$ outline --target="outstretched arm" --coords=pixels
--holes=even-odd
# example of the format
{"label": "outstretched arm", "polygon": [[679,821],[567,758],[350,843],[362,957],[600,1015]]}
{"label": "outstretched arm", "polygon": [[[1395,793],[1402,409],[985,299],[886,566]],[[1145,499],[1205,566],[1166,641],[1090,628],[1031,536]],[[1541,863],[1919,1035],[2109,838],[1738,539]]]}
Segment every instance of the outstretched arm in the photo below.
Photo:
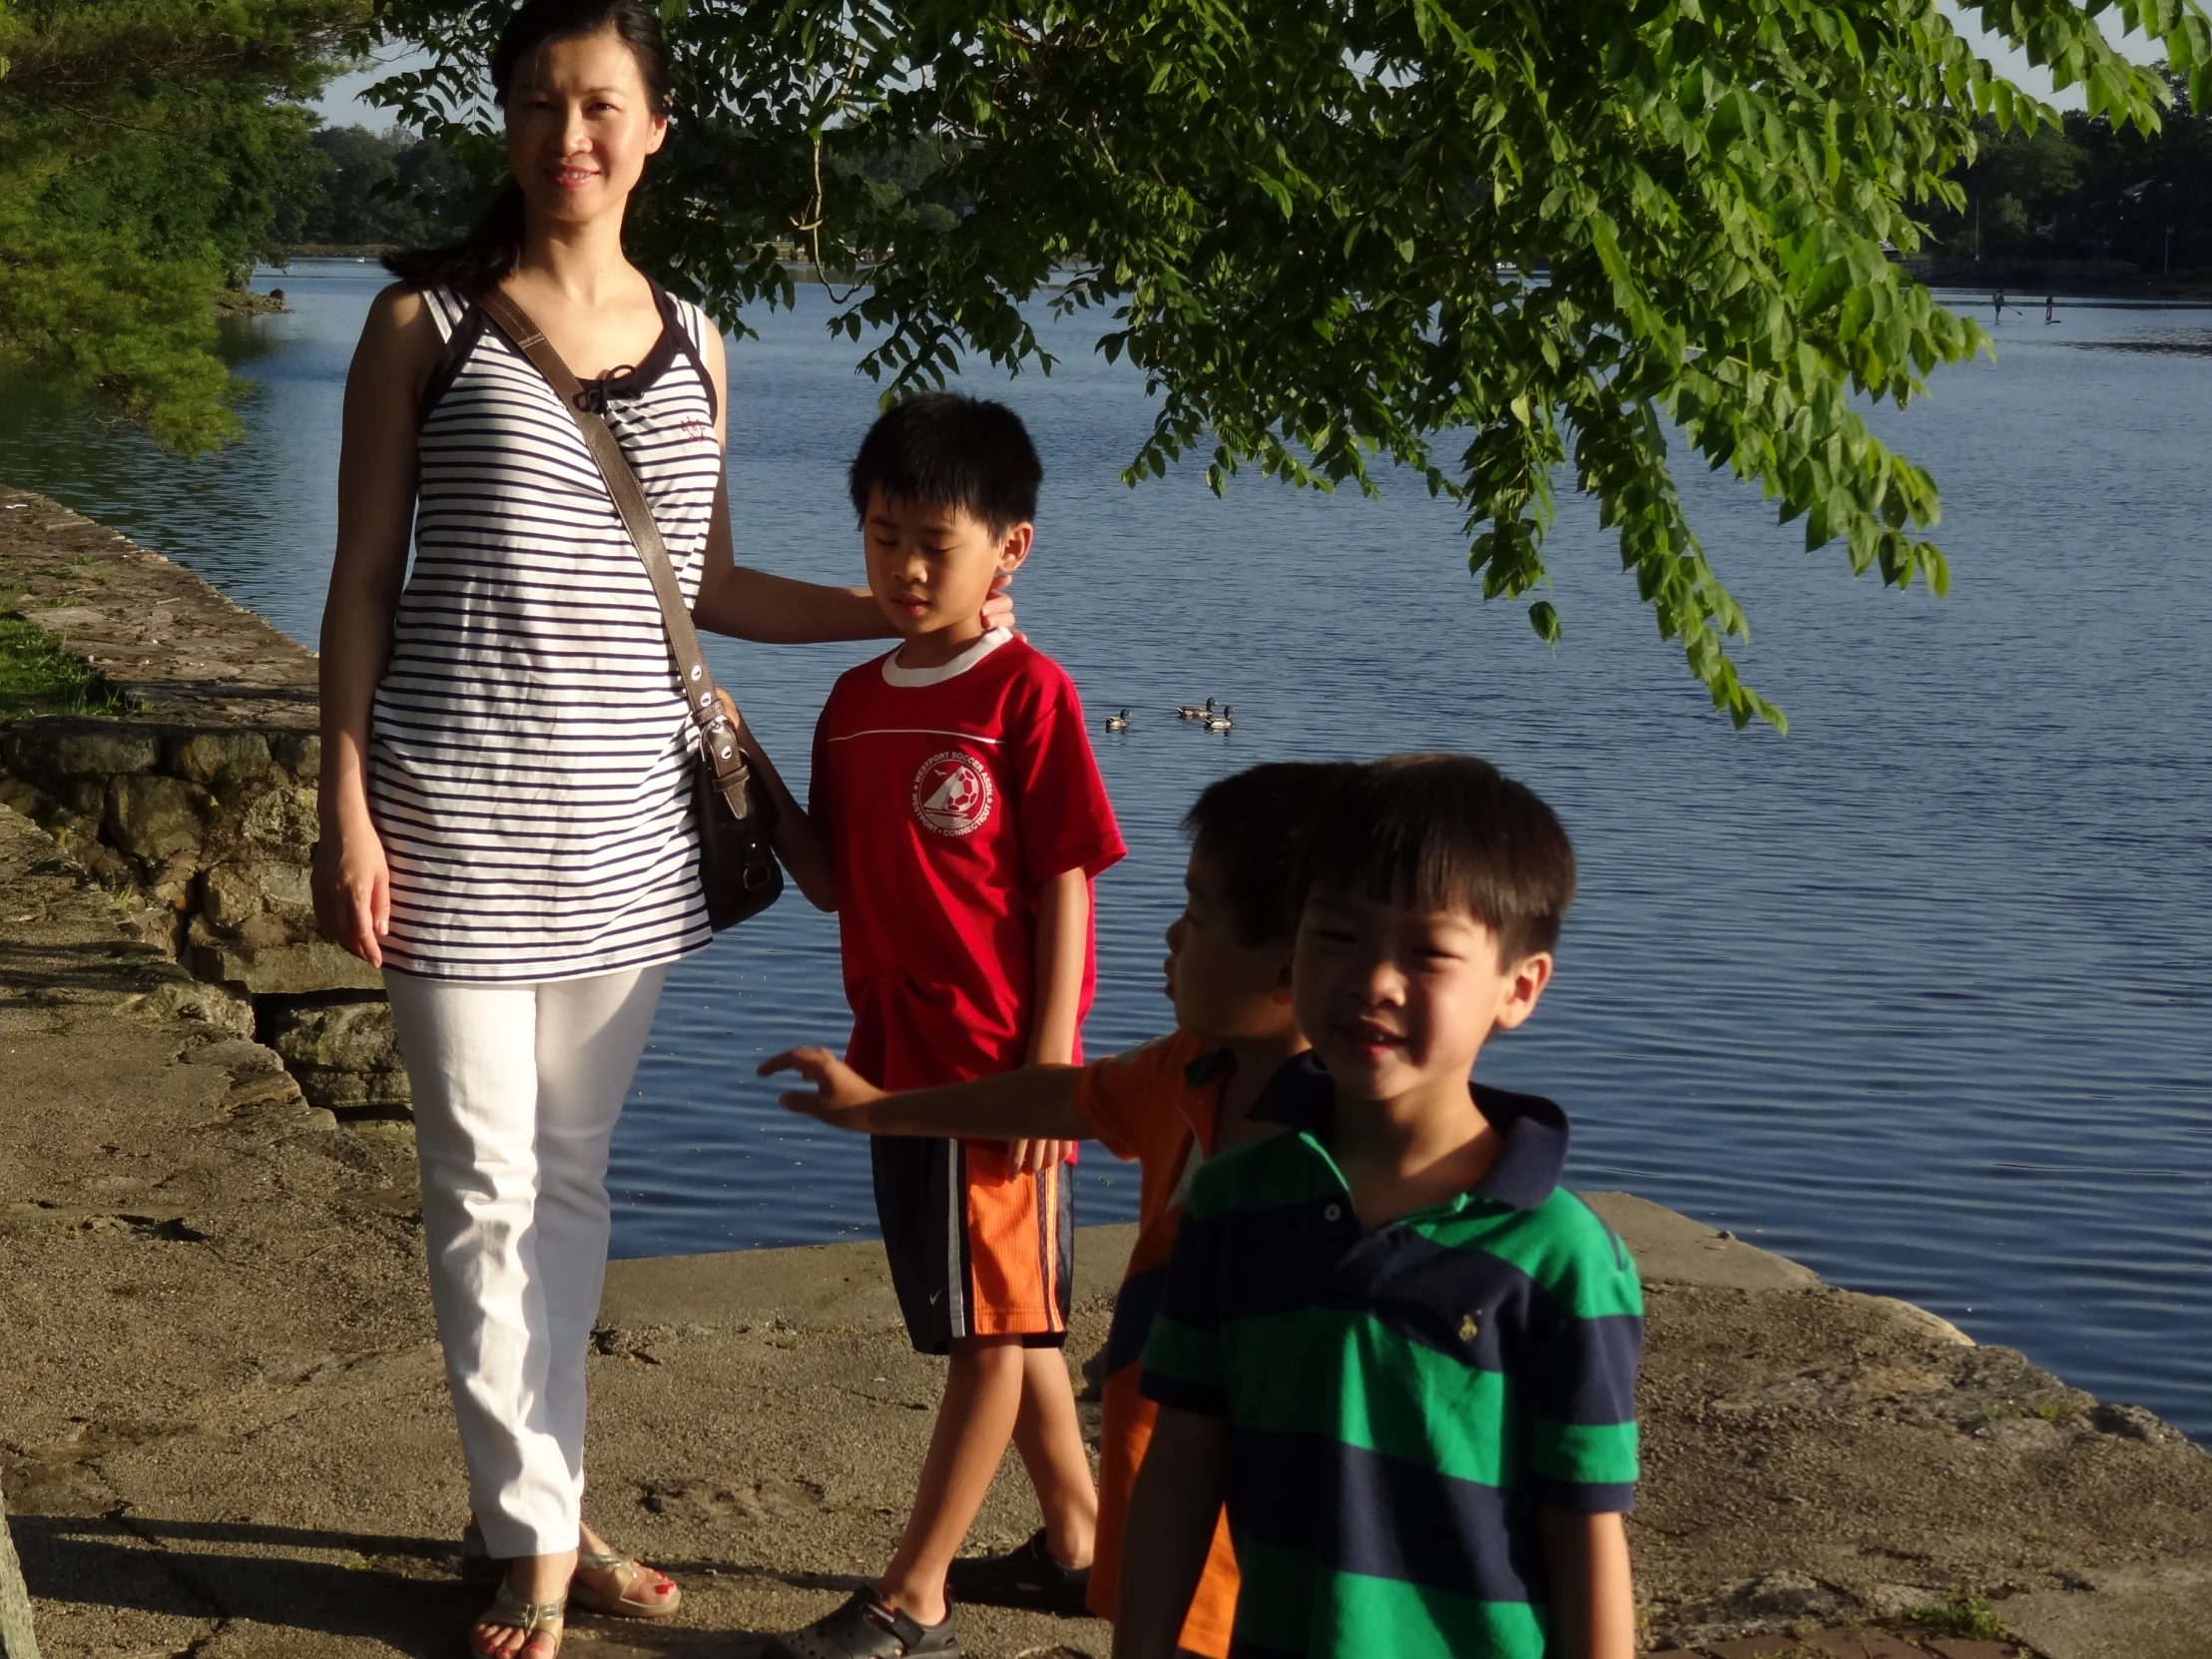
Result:
{"label": "outstretched arm", "polygon": [[1029,1137],[1076,1140],[1088,1133],[1073,1105],[1078,1068],[1064,1065],[1040,1065],[976,1081],[891,1094],[874,1087],[824,1048],[802,1046],[774,1056],[758,1068],[763,1077],[786,1071],[798,1072],[814,1089],[789,1091],[778,1096],[783,1107],[838,1128],[864,1133],[1002,1139]]}
{"label": "outstretched arm", "polygon": [[719,482],[706,553],[706,565],[693,613],[697,628],[762,643],[810,643],[886,638],[894,634],[886,617],[865,588],[844,588],[803,581],[737,565],[734,561],[724,481]]}
{"label": "outstretched arm", "polygon": [[[760,643],[789,644],[895,638],[889,621],[866,588],[843,588],[787,577],[735,564],[723,481],[719,483],[706,554],[706,564],[693,615],[698,628]],[[1009,576],[999,576],[981,612],[986,627],[1015,627]]]}

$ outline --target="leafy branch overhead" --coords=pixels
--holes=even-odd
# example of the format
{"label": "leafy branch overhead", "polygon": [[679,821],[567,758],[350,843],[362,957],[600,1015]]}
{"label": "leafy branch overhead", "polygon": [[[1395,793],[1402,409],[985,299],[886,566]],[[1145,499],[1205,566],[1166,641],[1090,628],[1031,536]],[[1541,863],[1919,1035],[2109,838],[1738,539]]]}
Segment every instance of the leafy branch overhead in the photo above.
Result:
{"label": "leafy branch overhead", "polygon": [[[946,0],[889,5],[696,0],[668,14],[681,70],[676,132],[635,226],[639,252],[725,312],[792,291],[775,244],[819,236],[824,265],[865,274],[837,318],[888,390],[941,378],[966,356],[1051,366],[1022,306],[1034,297],[1100,317],[1099,347],[1136,364],[1160,399],[1131,480],[1199,452],[1216,486],[1243,466],[1312,486],[1373,488],[1378,457],[1406,466],[1464,509],[1470,566],[1489,596],[1528,597],[1536,631],[1556,641],[1561,620],[1540,596],[1557,468],[1594,497],[1661,629],[1736,723],[1782,716],[1738,677],[1723,644],[1747,626],[1686,516],[1671,467],[1674,440],[1758,487],[1816,548],[1840,541],[1854,571],[1944,587],[1933,481],[1870,433],[1856,399],[1908,400],[1928,372],[1984,346],[1980,330],[1940,309],[1884,255],[1918,248],[1927,218],[1959,195],[1944,175],[1971,154],[1975,116],[2007,128],[2056,118],[1975,58],[1930,0],[1125,0],[1027,6]],[[1988,0],[1968,8],[2112,121],[2154,129],[2167,87],[2111,48],[2090,9],[2061,0]],[[389,84],[415,125],[481,121],[476,66],[495,8],[389,0],[383,27],[433,46],[432,67]],[[2158,40],[2203,106],[2212,44],[2198,0],[2122,0],[2093,7]],[[885,190],[882,158],[928,161]]]}

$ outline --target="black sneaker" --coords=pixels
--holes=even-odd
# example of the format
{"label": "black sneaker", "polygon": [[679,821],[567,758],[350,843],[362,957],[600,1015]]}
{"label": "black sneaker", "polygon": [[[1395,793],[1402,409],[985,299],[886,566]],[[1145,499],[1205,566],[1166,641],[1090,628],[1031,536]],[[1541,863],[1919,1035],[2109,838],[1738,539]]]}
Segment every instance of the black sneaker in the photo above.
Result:
{"label": "black sneaker", "polygon": [[775,1638],[773,1651],[795,1659],[959,1659],[960,1653],[950,1606],[940,1624],[922,1625],[903,1612],[887,1607],[871,1588],[855,1593],[845,1604],[808,1627]]}
{"label": "black sneaker", "polygon": [[959,1600],[987,1605],[1045,1611],[1065,1616],[1088,1616],[1087,1597],[1090,1568],[1072,1569],[1055,1560],[1047,1548],[1045,1531],[1040,1527],[1024,1545],[999,1555],[955,1558],[945,1579],[948,1591]]}

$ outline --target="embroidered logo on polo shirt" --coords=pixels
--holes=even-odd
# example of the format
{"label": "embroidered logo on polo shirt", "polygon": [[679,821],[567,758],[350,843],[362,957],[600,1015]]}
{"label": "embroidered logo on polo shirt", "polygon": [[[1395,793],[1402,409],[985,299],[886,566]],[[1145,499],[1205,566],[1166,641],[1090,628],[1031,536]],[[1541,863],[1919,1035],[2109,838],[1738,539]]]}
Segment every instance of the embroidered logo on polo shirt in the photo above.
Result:
{"label": "embroidered logo on polo shirt", "polygon": [[1458,1331],[1459,1340],[1467,1345],[1475,1342],[1479,1334],[1479,1322],[1476,1314],[1470,1312],[1463,1315]]}
{"label": "embroidered logo on polo shirt", "polygon": [[914,815],[924,826],[941,834],[954,837],[970,833],[985,824],[993,807],[994,789],[990,775],[980,762],[963,750],[941,752],[922,764],[915,778],[912,797]]}

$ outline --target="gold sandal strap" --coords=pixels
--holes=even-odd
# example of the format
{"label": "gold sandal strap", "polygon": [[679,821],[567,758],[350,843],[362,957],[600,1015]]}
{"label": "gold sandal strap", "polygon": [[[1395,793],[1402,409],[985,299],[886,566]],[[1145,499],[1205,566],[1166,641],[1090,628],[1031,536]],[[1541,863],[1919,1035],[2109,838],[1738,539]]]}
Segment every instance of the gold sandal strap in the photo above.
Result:
{"label": "gold sandal strap", "polygon": [[525,1602],[508,1580],[501,1580],[490,1607],[478,1622],[519,1629],[528,1637],[548,1624],[563,1621],[566,1597],[540,1603]]}

